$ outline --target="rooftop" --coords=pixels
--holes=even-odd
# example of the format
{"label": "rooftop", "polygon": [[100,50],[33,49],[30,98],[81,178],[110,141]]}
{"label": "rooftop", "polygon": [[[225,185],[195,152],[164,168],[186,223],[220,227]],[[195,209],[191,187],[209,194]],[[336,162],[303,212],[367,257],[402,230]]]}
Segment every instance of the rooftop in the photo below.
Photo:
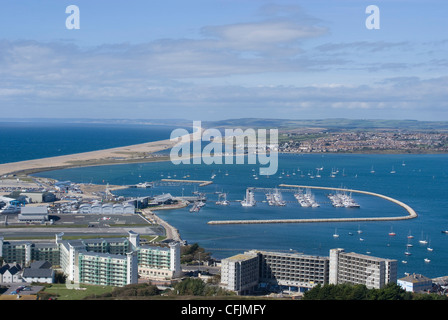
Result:
{"label": "rooftop", "polygon": [[243,261],[254,258],[257,255],[249,253],[245,253],[243,254],[238,254],[234,256],[232,256],[228,258],[226,258],[226,260],[235,261]]}
{"label": "rooftop", "polygon": [[420,274],[410,274],[405,277],[398,280],[403,281],[414,283],[423,282],[432,281],[431,279],[424,276]]}

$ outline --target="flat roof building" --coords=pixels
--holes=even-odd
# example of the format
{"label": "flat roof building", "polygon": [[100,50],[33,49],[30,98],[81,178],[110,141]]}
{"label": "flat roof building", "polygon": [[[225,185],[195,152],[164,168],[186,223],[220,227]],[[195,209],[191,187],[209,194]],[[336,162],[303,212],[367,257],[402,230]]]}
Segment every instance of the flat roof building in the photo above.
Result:
{"label": "flat roof building", "polygon": [[381,258],[355,253],[354,252],[348,253],[343,249],[330,249],[330,263],[329,284],[336,284],[348,283],[353,284],[362,284],[369,288],[379,289],[383,287],[388,283],[396,283],[397,279],[397,261],[395,260]]}
{"label": "flat roof building", "polygon": [[253,251],[260,253],[261,257],[260,264],[260,281],[269,284],[284,286],[291,286],[301,288],[311,288],[319,284],[323,285],[328,283],[329,279],[328,275],[329,269],[329,261],[328,257],[315,256],[296,253],[269,252],[265,251]]}
{"label": "flat roof building", "polygon": [[342,249],[331,249],[329,257],[316,256],[297,253],[288,253],[253,250],[221,260],[221,286],[228,290],[243,294],[254,289],[259,285],[265,288],[281,286],[294,287],[307,290],[317,285],[350,283],[351,284],[362,284],[369,288],[381,288],[388,283],[397,281],[397,261],[369,256],[355,253],[347,253]]}
{"label": "flat roof building", "polygon": [[397,284],[401,286],[405,291],[418,293],[416,292],[422,292],[430,290],[432,287],[433,283],[431,279],[424,276],[420,274],[417,274],[413,273],[415,274],[410,274],[403,278],[397,280]]}
{"label": "flat roof building", "polygon": [[138,279],[137,266],[137,257],[135,252],[129,252],[124,255],[109,254],[93,252],[89,252],[85,250],[78,251],[78,261],[77,265],[79,274],[78,282],[81,283],[97,285],[120,286],[137,283]]}
{"label": "flat roof building", "polygon": [[259,283],[259,254],[253,252],[240,254],[221,260],[221,286],[228,290],[230,290],[242,294],[252,291]]}
{"label": "flat roof building", "polygon": [[75,283],[85,283],[105,285],[115,285],[120,286],[136,282],[139,274],[144,278],[165,280],[179,277],[182,273],[180,265],[180,243],[172,242],[162,247],[155,245],[140,245],[139,234],[129,230],[129,237],[69,240],[63,240],[63,233],[56,234],[55,242],[45,243],[41,242],[37,243],[30,241],[4,241],[4,237],[0,237],[0,255],[7,262],[17,262],[27,266],[35,260],[47,260],[54,266],[59,266],[67,277],[67,281]]}
{"label": "flat roof building", "polygon": [[49,220],[48,215],[48,207],[46,206],[39,206],[35,207],[31,206],[26,206],[21,208],[21,211],[18,217],[19,222],[35,222],[44,223],[44,222]]}

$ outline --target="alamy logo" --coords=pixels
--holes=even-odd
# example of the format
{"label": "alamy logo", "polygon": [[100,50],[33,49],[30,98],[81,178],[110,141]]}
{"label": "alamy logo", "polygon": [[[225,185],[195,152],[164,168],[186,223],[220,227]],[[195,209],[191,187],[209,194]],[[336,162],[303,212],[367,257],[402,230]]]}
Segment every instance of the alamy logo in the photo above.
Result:
{"label": "alamy logo", "polygon": [[[249,128],[244,130],[240,129],[224,129],[225,134],[223,138],[220,130],[212,128],[208,129],[202,129],[201,121],[194,121],[193,126],[194,132],[190,133],[185,129],[178,128],[172,131],[170,140],[178,143],[171,149],[170,155],[170,159],[173,164],[224,164],[244,164],[247,157],[247,164],[260,164],[259,175],[272,175],[276,173],[278,168],[278,129],[269,129],[269,136],[266,129],[259,129],[257,130]],[[203,148],[202,147],[202,142],[209,142]]]}

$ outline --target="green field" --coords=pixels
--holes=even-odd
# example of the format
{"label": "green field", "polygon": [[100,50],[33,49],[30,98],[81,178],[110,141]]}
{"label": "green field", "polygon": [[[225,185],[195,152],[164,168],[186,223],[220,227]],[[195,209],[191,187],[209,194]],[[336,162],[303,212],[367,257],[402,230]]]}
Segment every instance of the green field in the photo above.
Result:
{"label": "green field", "polygon": [[115,287],[107,286],[83,285],[79,285],[79,289],[71,289],[67,288],[66,284],[53,284],[46,287],[43,291],[44,293],[52,295],[58,300],[81,300],[88,296],[96,295],[100,295],[104,293],[111,292]]}

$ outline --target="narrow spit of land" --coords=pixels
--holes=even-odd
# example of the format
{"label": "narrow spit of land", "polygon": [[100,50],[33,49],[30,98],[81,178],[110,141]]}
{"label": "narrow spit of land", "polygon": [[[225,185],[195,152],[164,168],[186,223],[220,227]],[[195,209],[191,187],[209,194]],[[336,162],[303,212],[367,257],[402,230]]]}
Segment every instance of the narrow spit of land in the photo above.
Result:
{"label": "narrow spit of land", "polygon": [[0,164],[0,176],[12,174],[30,174],[45,171],[61,169],[99,165],[120,164],[134,162],[141,162],[163,160],[167,160],[160,157],[156,157],[152,155],[155,152],[168,149],[174,146],[175,142],[168,140],[157,141],[128,146],[114,148],[67,155],[29,160],[10,163]]}
{"label": "narrow spit of land", "polygon": [[355,222],[378,221],[391,221],[412,219],[418,216],[414,209],[413,209],[408,205],[396,199],[376,193],[360,190],[348,189],[325,187],[280,184],[279,187],[300,188],[306,188],[341,191],[365,194],[378,197],[392,202],[404,208],[408,213],[409,215],[393,217],[378,217],[356,218],[336,218],[314,219],[276,219],[254,220],[221,220],[209,221],[208,224],[213,225],[236,224],[252,224],[287,223],[308,223],[331,222]]}
{"label": "narrow spit of land", "polygon": [[81,153],[52,157],[0,164],[0,176],[15,174],[17,175],[21,174],[25,175],[45,171],[78,167],[82,167],[104,165],[134,163],[139,163],[155,161],[164,161],[169,160],[169,156],[157,156],[153,154],[159,151],[171,149],[180,141],[187,139],[194,140],[203,135],[197,135],[193,134],[188,134],[189,138],[180,137],[178,141],[169,139],[133,145],[93,151]]}

